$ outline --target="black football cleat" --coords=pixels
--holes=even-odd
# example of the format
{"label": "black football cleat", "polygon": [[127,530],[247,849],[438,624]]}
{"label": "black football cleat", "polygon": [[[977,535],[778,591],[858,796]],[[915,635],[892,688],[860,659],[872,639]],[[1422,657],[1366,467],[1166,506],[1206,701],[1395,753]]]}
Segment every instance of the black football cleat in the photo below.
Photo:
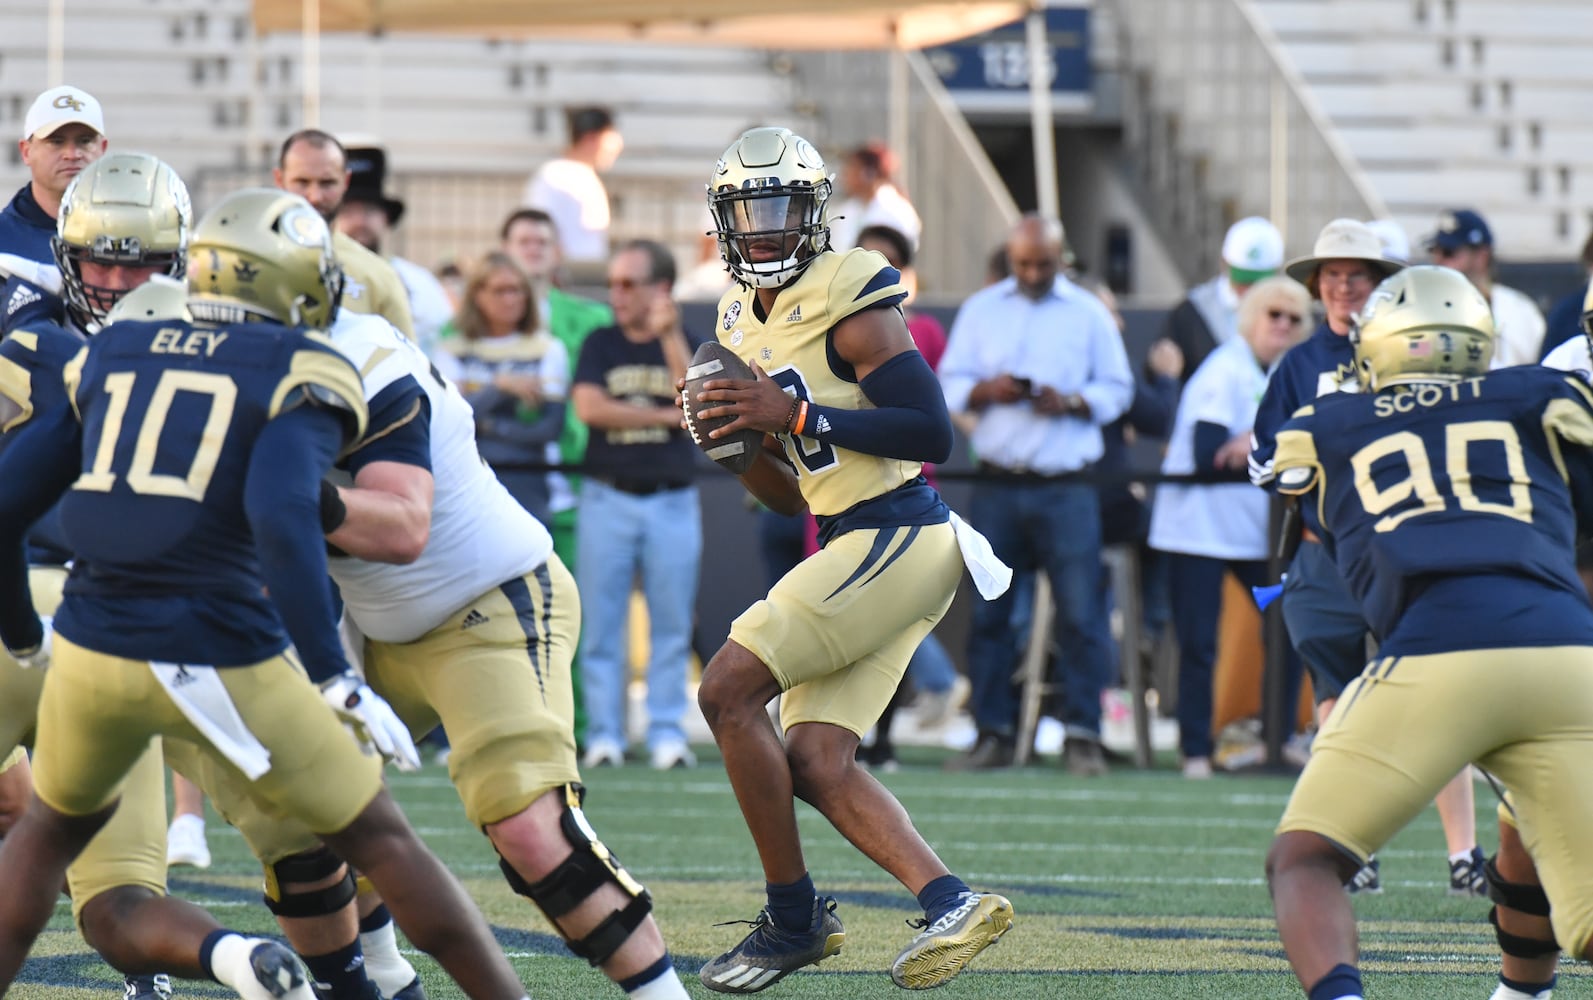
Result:
{"label": "black football cleat", "polygon": [[843,925],[835,913],[836,901],[829,897],[815,898],[813,919],[808,930],[792,932],[779,928],[766,908],[753,921],[733,921],[752,924],[753,929],[737,946],[704,966],[700,973],[700,979],[704,986],[716,992],[746,994],[758,992],[771,986],[790,973],[839,953],[845,938]]}

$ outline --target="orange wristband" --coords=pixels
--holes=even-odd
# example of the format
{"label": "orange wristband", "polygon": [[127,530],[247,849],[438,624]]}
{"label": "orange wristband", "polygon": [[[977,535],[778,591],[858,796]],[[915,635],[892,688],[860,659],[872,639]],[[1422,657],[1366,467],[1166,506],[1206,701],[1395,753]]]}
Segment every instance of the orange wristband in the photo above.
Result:
{"label": "orange wristband", "polygon": [[808,409],[808,402],[804,399],[799,406],[798,415],[794,425],[792,433],[800,436],[802,433],[807,421]]}

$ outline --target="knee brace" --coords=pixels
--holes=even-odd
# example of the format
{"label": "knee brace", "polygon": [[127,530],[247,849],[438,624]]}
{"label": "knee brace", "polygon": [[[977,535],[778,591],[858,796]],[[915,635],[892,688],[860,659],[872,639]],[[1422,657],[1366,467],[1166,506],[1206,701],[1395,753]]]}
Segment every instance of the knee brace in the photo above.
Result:
{"label": "knee brace", "polygon": [[[555,924],[571,952],[598,967],[616,952],[652,910],[650,894],[627,871],[602,842],[598,839],[580,810],[584,788],[576,783],[565,787],[565,806],[560,818],[560,830],[575,852],[545,877],[530,884],[500,855],[500,868],[513,891],[530,899]],[[631,899],[624,908],[614,911],[584,937],[576,939],[564,934],[556,922],[609,882],[620,887]]]}
{"label": "knee brace", "polygon": [[1494,928],[1500,949],[1505,954],[1524,959],[1536,959],[1559,953],[1560,948],[1552,938],[1547,940],[1516,935],[1501,929],[1498,914],[1501,906],[1529,915],[1546,918],[1550,916],[1550,902],[1540,885],[1507,882],[1500,874],[1494,858],[1489,858],[1484,869],[1489,898],[1496,904],[1489,912],[1489,921]]}
{"label": "knee brace", "polygon": [[[264,901],[268,909],[278,917],[304,918],[324,916],[336,913],[354,899],[356,894],[354,877],[341,860],[324,846],[291,856],[265,867],[266,889]],[[335,874],[341,866],[344,870],[343,878],[335,884],[320,889],[284,891],[283,886],[298,883],[319,882]]]}
{"label": "knee brace", "polygon": [[1541,885],[1508,882],[1499,873],[1495,857],[1487,860],[1484,870],[1489,898],[1496,904],[1533,916],[1550,917],[1550,903]]}

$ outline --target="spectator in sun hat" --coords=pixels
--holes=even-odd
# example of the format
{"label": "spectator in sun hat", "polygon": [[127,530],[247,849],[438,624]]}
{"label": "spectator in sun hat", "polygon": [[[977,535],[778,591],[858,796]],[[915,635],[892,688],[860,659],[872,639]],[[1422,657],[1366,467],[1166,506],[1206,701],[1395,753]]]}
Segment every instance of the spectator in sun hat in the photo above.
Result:
{"label": "spectator in sun hat", "polygon": [[1185,298],[1169,315],[1161,335],[1181,348],[1184,358],[1183,378],[1187,379],[1213,349],[1237,336],[1239,301],[1251,285],[1277,272],[1283,262],[1283,241],[1279,229],[1264,217],[1252,216],[1238,220],[1227,230],[1222,247],[1223,271],[1211,279],[1191,289]]}
{"label": "spectator in sun hat", "polygon": [[349,143],[345,147],[349,177],[348,186],[335,218],[336,229],[389,262],[407,292],[416,343],[429,354],[436,343],[439,331],[452,318],[453,310],[446,290],[429,269],[391,253],[386,244],[392,229],[398,225],[405,211],[405,202],[385,192],[386,151],[378,146]]}
{"label": "spectator in sun hat", "polygon": [[1494,237],[1485,219],[1473,209],[1453,209],[1440,214],[1436,231],[1425,242],[1433,262],[1461,271],[1489,301],[1493,311],[1496,329],[1495,351],[1492,366],[1498,368],[1535,363],[1539,360],[1547,325],[1541,311],[1528,295],[1494,281]]}

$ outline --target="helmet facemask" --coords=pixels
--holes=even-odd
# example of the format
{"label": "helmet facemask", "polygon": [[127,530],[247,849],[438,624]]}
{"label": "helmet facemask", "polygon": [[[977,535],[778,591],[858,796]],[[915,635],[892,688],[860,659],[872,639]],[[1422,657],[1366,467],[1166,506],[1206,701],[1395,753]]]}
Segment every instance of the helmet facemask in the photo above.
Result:
{"label": "helmet facemask", "polygon": [[709,181],[707,198],[722,258],[737,283],[749,288],[778,288],[795,279],[818,254],[830,248],[826,211],[833,183],[816,148],[784,127],[759,127],[746,132],[729,146],[716,164]]}
{"label": "helmet facemask", "polygon": [[721,254],[738,281],[750,287],[778,287],[795,278],[818,253],[828,248],[829,231],[823,217],[823,207],[829,196],[828,179],[817,189],[800,190],[787,187],[733,189],[710,195],[710,205],[716,222]]}
{"label": "helmet facemask", "polygon": [[170,166],[144,153],[113,153],[95,162],[76,177],[63,195],[51,248],[62,275],[63,297],[73,320],[88,333],[98,332],[113,307],[133,289],[105,287],[88,282],[83,264],[144,269],[178,279],[184,277],[193,213],[186,187]]}
{"label": "helmet facemask", "polygon": [[143,252],[137,236],[121,240],[102,233],[90,248],[69,244],[57,237],[52,238],[52,249],[63,279],[63,294],[74,322],[87,332],[93,333],[103,326],[110,310],[134,288],[111,288],[90,283],[83,273],[82,263],[91,262],[106,266],[121,266],[156,269],[155,272],[180,280],[186,271],[186,251],[170,251]]}

